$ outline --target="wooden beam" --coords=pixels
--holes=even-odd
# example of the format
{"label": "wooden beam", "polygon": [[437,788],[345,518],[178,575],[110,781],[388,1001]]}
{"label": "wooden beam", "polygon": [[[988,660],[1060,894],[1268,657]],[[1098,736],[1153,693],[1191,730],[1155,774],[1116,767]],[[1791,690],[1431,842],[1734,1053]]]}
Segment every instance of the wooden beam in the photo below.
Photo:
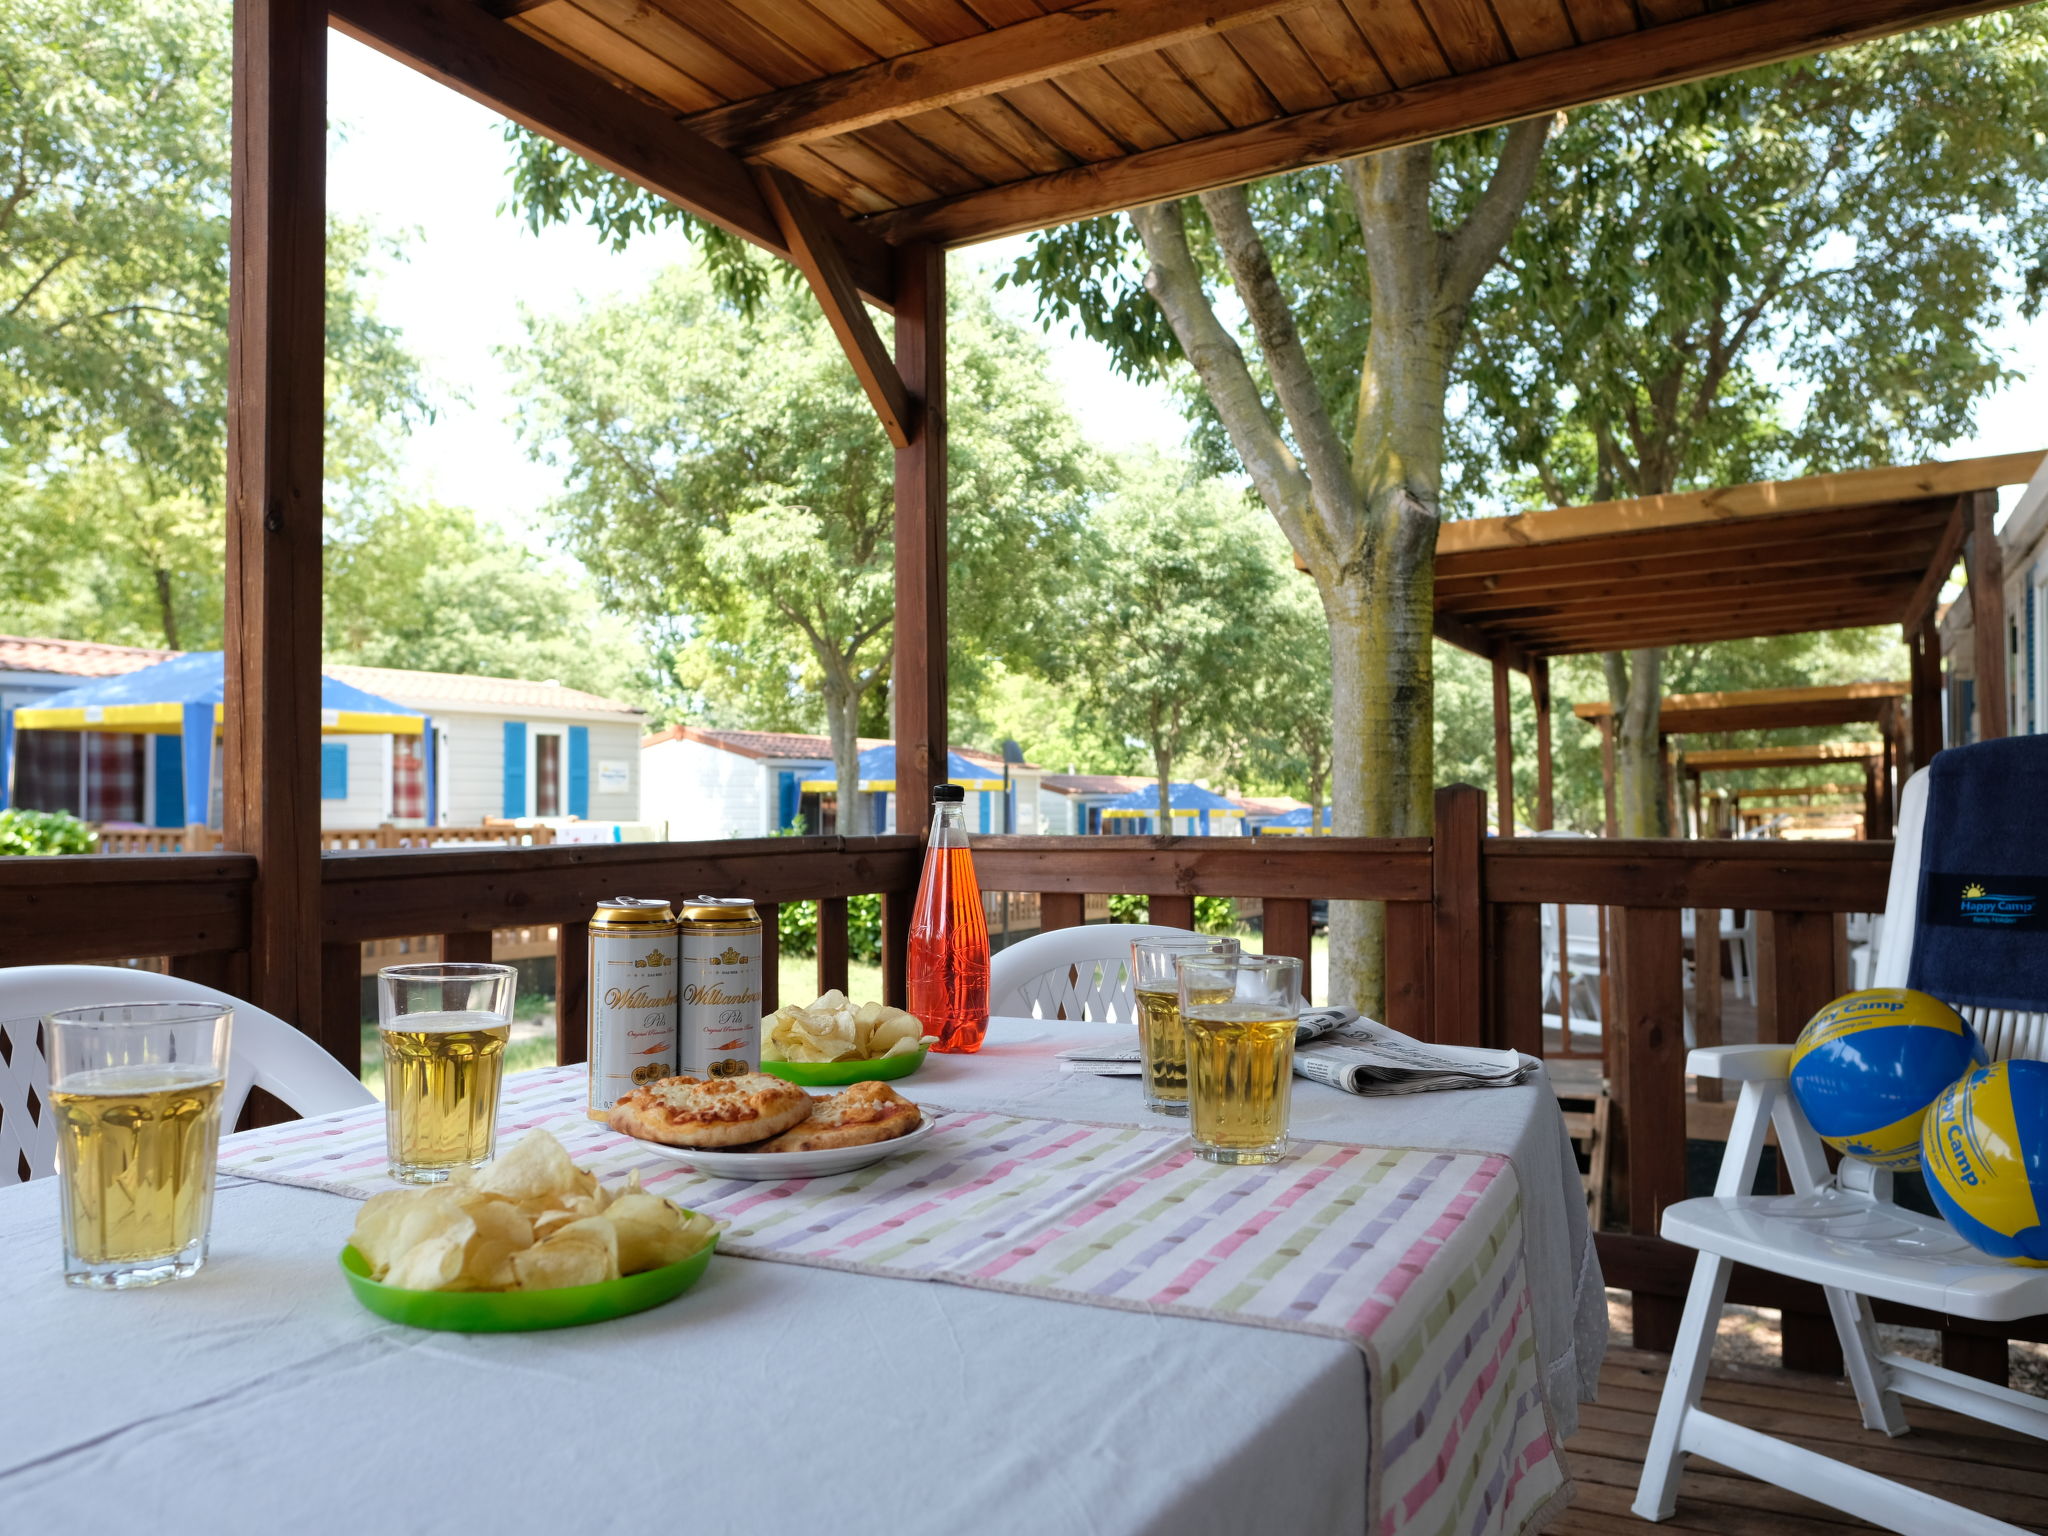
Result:
{"label": "wooden beam", "polygon": [[1564,595],[1551,604],[1531,603],[1519,609],[1485,615],[1475,622],[1485,633],[1515,637],[1578,629],[1629,627],[1671,619],[1724,618],[1733,623],[1760,612],[1810,611],[1815,612],[1876,611],[1886,624],[1895,624],[1912,587],[1909,573],[1882,583],[1844,583],[1818,578],[1782,583],[1741,595],[1740,600],[1712,591],[1581,604]]}
{"label": "wooden beam", "polygon": [[1434,615],[1433,632],[1436,637],[1478,656],[1491,660],[1498,654],[1512,670],[1528,672],[1529,656],[1518,644],[1491,636],[1451,614],[1439,611]]}
{"label": "wooden beam", "polygon": [[1551,725],[1552,700],[1547,657],[1535,657],[1532,661],[1529,677],[1537,725],[1537,785],[1536,830],[1547,831],[1554,827],[1553,761]]}
{"label": "wooden beam", "polygon": [[250,1000],[327,1043],[354,1070],[354,1044],[322,1035],[320,795],[325,274],[326,15],[318,0],[238,0],[233,13],[229,354],[225,616],[224,845],[258,860],[251,909]]}
{"label": "wooden beam", "polygon": [[763,166],[756,171],[763,197],[778,223],[791,260],[803,274],[893,445],[900,450],[911,446],[915,405],[889,352],[867,312],[832,225],[834,217],[821,208],[810,193],[785,171]]}
{"label": "wooden beam", "polygon": [[[744,162],[649,104],[465,0],[328,0],[327,17],[334,28],[691,212],[783,257],[789,256],[781,229]],[[829,224],[863,295],[884,309],[894,308],[893,275],[888,249],[871,233],[828,214]]]}
{"label": "wooden beam", "polygon": [[1689,772],[1724,771],[1800,766],[1818,766],[1834,763],[1859,761],[1882,754],[1882,743],[1874,740],[1865,742],[1701,750],[1688,754],[1687,764]]}
{"label": "wooden beam", "polygon": [[[2029,480],[2044,458],[2041,450],[2021,453],[1850,471],[1716,489],[1445,523],[1439,531],[1438,557],[1753,519],[1832,508],[1858,508],[1985,490]],[[1749,15],[1768,7],[1750,7],[1736,14]]]}
{"label": "wooden beam", "polygon": [[921,836],[928,830],[931,790],[947,778],[947,484],[945,375],[946,267],[944,252],[936,246],[916,245],[897,253],[896,363],[907,391],[921,402],[911,443],[896,450],[894,527],[895,627],[891,696],[894,719],[898,832]]}
{"label": "wooden beam", "polygon": [[1587,566],[1548,572],[1513,583],[1496,576],[1453,582],[1435,600],[1447,610],[1469,618],[1537,606],[1544,609],[1650,607],[1674,596],[1742,601],[1776,591],[1817,590],[1831,582],[1837,590],[1854,585],[1908,586],[1923,568],[1919,547],[1893,548],[1880,545],[1866,554],[1843,548],[1838,541],[1834,559],[1815,558],[1795,564],[1771,566],[1745,565],[1725,570],[1705,563],[1696,551],[1668,571],[1647,576],[1600,579],[1597,571]]}
{"label": "wooden beam", "polygon": [[2002,0],[1869,0],[1849,11],[1836,0],[1763,0],[1428,83],[878,216],[873,221],[892,240],[927,239],[954,246],[1049,226],[1289,170],[1437,139],[1788,58],[1999,8]]}
{"label": "wooden beam", "polygon": [[[1666,736],[1759,729],[1779,729],[1879,722],[1897,708],[1897,701],[1910,690],[1907,682],[1869,682],[1804,689],[1768,689],[1709,694],[1667,696],[1660,705],[1659,730]],[[1594,720],[1612,713],[1612,705],[1604,699],[1576,703],[1573,713],[1582,720]]]}
{"label": "wooden beam", "polygon": [[1944,523],[1940,537],[1905,612],[1902,622],[1909,633],[1936,616],[1941,592],[1950,578],[1961,555],[1968,528],[1970,497],[1960,494],[1955,500]]}
{"label": "wooden beam", "polygon": [[1930,609],[1907,635],[1911,656],[1911,701],[1910,724],[1912,751],[1911,769],[1916,770],[1927,766],[1943,746],[1943,694],[1940,638],[1935,614]]}
{"label": "wooden beam", "polygon": [[1513,804],[1513,754],[1510,679],[1510,670],[1504,660],[1497,656],[1492,661],[1494,744],[1498,829],[1501,836],[1510,837],[1515,834]]}
{"label": "wooden beam", "polygon": [[2006,611],[2001,551],[1992,522],[1998,507],[1995,493],[1984,491],[1970,497],[1968,538],[1965,547],[1971,603],[1979,741],[2004,737],[2008,732]]}
{"label": "wooden beam", "polygon": [[1832,629],[1880,627],[1896,622],[1896,605],[1879,608],[1863,605],[1820,610],[1799,607],[1766,613],[1744,613],[1719,619],[1704,615],[1680,616],[1648,635],[1640,624],[1524,637],[1552,655],[1613,650],[1640,644],[1661,647],[1689,643],[1814,632]]}
{"label": "wooden beam", "polygon": [[1091,0],[1083,4],[739,101],[690,117],[689,126],[715,142],[750,156],[833,137],[983,97],[1072,71],[1207,36],[1304,6],[1308,0],[1211,0],[1194,7],[1181,0]]}

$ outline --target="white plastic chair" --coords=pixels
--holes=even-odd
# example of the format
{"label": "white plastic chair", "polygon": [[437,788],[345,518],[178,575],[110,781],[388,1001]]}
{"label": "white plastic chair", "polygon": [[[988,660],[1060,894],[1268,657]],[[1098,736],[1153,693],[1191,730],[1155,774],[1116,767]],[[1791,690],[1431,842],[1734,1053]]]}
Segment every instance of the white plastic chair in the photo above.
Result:
{"label": "white plastic chair", "polygon": [[306,1117],[375,1103],[374,1095],[349,1071],[306,1035],[265,1011],[214,988],[151,972],[114,967],[69,965],[0,968],[0,1183],[20,1182],[54,1172],[55,1121],[47,1111],[48,1067],[38,1043],[42,1016],[56,1010],[113,1003],[209,1001],[234,1008],[229,1071],[222,1101],[223,1124],[233,1126],[252,1087],[261,1087]]}
{"label": "white plastic chair", "polygon": [[[1683,1456],[1694,1452],[1907,1536],[2021,1536],[2019,1528],[1701,1410],[1701,1395],[1732,1265],[1742,1263],[1822,1285],[1866,1426],[1894,1437],[1908,1432],[1899,1399],[1905,1396],[2048,1440],[2048,1402],[1904,1356],[1877,1352],[1869,1297],[1969,1319],[2004,1323],[2048,1313],[2048,1270],[2003,1264],[1971,1249],[1945,1222],[1895,1206],[1890,1173],[1846,1157],[1831,1176],[1821,1143],[1787,1088],[1791,1049],[1777,1044],[1695,1049],[1688,1058],[1691,1072],[1742,1085],[1714,1196],[1677,1202],[1662,1214],[1662,1236],[1699,1252],[1633,1510],[1648,1521],[1674,1515]],[[1904,986],[1912,949],[1928,783],[1924,770],[1906,785],[1872,986]],[[2048,1014],[1965,1009],[1993,1059],[2048,1057]],[[1789,1196],[1751,1196],[1766,1131],[1772,1125],[1796,1190]]]}
{"label": "white plastic chair", "polygon": [[1043,932],[1004,948],[991,959],[988,1009],[992,1015],[1135,1024],[1136,1008],[1130,968],[1130,942],[1145,937],[1199,937],[1186,929],[1144,924],[1094,924]]}
{"label": "white plastic chair", "polygon": [[1721,913],[1720,941],[1729,958],[1732,986],[1737,998],[1755,1001],[1755,914],[1750,911],[1743,911],[1738,922],[1733,912],[1725,910]]}
{"label": "white plastic chair", "polygon": [[[1600,1021],[1601,928],[1603,909],[1593,904],[1571,904],[1563,910],[1564,936],[1560,946],[1558,905],[1545,904],[1539,909],[1545,1006],[1554,1002],[1564,1016]],[[1560,964],[1560,947],[1568,964],[1572,997],[1563,997],[1564,968]]]}

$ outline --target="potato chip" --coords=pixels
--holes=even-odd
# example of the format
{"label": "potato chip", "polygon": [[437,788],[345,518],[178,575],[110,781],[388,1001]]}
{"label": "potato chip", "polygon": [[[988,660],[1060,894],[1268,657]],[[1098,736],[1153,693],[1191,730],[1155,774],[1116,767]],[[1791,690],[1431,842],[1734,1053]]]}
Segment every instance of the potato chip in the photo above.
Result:
{"label": "potato chip", "polygon": [[856,1006],[834,989],[807,1007],[788,1005],[763,1018],[762,1060],[805,1063],[869,1060],[917,1049],[917,1043],[928,1043],[921,1022],[909,1013],[877,1001]]}
{"label": "potato chip", "polygon": [[465,1187],[520,1201],[561,1197],[592,1194],[597,1188],[596,1176],[576,1166],[558,1140],[544,1131],[531,1131],[506,1154],[496,1159],[472,1176]]}
{"label": "potato chip", "polygon": [[383,1283],[402,1289],[431,1291],[453,1289],[462,1277],[464,1256],[468,1241],[474,1234],[473,1225],[464,1216],[462,1228],[420,1242],[401,1254],[383,1278]]}
{"label": "potato chip", "polygon": [[675,1263],[691,1256],[701,1247],[713,1228],[709,1218],[687,1213],[664,1198],[646,1193],[632,1193],[620,1196],[604,1217],[614,1226],[618,1240],[618,1261],[621,1274],[633,1274]]}
{"label": "potato chip", "polygon": [[516,1289],[535,1290],[592,1284],[619,1277],[617,1234],[605,1217],[589,1217],[572,1223],[523,1252],[511,1256]]}
{"label": "potato chip", "polygon": [[444,1232],[466,1218],[459,1202],[445,1188],[387,1191],[372,1197],[359,1212],[350,1240],[370,1265],[374,1276],[380,1277],[405,1251]]}

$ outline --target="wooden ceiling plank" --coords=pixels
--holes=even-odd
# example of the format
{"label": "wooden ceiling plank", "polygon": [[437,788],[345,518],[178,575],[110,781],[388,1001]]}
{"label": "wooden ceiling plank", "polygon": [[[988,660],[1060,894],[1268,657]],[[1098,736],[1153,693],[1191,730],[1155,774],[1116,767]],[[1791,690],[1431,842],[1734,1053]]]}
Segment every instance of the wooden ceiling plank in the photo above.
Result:
{"label": "wooden ceiling plank", "polygon": [[580,6],[701,83],[721,101],[759,93],[771,88],[770,83],[731,57],[659,5],[643,0],[579,0]]}
{"label": "wooden ceiling plank", "polygon": [[863,22],[871,29],[884,29],[899,42],[902,51],[913,51],[922,45],[893,13],[884,18],[863,16],[860,0],[833,0],[823,8],[798,0],[731,0],[765,31],[780,40],[789,50],[807,61],[805,79],[870,66],[881,60],[883,51],[866,45],[850,28]]}
{"label": "wooden ceiling plank", "polygon": [[1577,579],[1513,585],[1439,584],[1435,599],[1441,608],[1467,616],[1510,610],[1534,599],[1559,607],[1598,608],[1607,601],[1653,601],[1664,595],[1685,596],[1703,592],[1721,593],[1734,601],[1805,586],[1825,591],[1824,582],[1879,579],[1891,584],[1913,578],[1918,567],[1907,555],[1881,554],[1844,560],[1815,559],[1811,564],[1768,570],[1709,570],[1589,582]]}
{"label": "wooden ceiling plank", "polygon": [[1346,100],[1380,94],[1394,86],[1350,15],[1337,0],[1318,0],[1314,3],[1288,15],[1284,24],[1316,62],[1338,98]]}
{"label": "wooden ceiling plank", "polygon": [[1002,97],[989,97],[956,105],[950,111],[1037,176],[1080,163],[1079,157],[1069,152]]}
{"label": "wooden ceiling plank", "polygon": [[997,98],[1010,106],[1047,137],[1082,164],[1115,158],[1124,147],[1066,92],[1050,82],[1038,82],[1018,87]]}
{"label": "wooden ceiling plank", "polygon": [[1882,741],[1864,741],[1851,743],[1796,744],[1764,747],[1716,749],[1687,752],[1685,762],[1688,770],[1729,771],[1794,766],[1819,766],[1831,763],[1858,761],[1883,754]]}
{"label": "wooden ceiling plank", "polygon": [[1197,9],[1180,0],[1098,0],[1090,4],[893,58],[880,65],[855,68],[716,111],[692,123],[709,138],[747,153],[778,144],[827,138],[1094,65],[1152,51],[1183,38],[1221,30],[1292,8],[1305,0],[1212,0]]}
{"label": "wooden ceiling plank", "polygon": [[506,19],[506,26],[575,64],[581,70],[658,112],[664,119],[673,120],[677,111],[671,105],[624,76],[616,73],[597,60],[585,54],[568,42],[545,31],[533,12],[522,12]]}
{"label": "wooden ceiling plank", "polygon": [[975,35],[988,29],[988,24],[958,0],[891,0],[894,9],[931,44],[948,42]]}
{"label": "wooden ceiling plank", "polygon": [[[1868,0],[1848,10],[1836,0],[1759,0],[1739,8],[1658,28],[1653,42],[1625,36],[1404,90],[1393,97],[1350,103],[953,200],[878,217],[888,239],[962,245],[1293,169],[1436,139],[2000,8],[2003,0]],[[1398,75],[1378,37],[1367,32],[1383,62]]]}
{"label": "wooden ceiling plank", "polygon": [[1607,542],[1593,541],[1520,550],[1440,555],[1436,569],[1440,589],[1454,592],[1664,576],[1709,568],[1731,571],[1786,569],[1883,553],[1896,557],[1902,568],[1920,561],[1941,531],[1938,515],[1916,512],[1896,517],[1889,507],[1801,514],[1796,517],[1713,527],[1678,537],[1654,534]]}
{"label": "wooden ceiling plank", "polygon": [[[459,0],[329,0],[331,26],[692,212],[786,257],[781,231],[746,166],[634,96],[595,84],[588,71],[531,37]],[[862,293],[885,308],[893,306],[893,261],[867,232],[832,214],[828,225]]]}
{"label": "wooden ceiling plank", "polygon": [[1402,90],[1449,77],[1453,72],[1435,35],[1411,0],[1343,0],[1344,7],[1396,88]]}
{"label": "wooden ceiling plank", "polygon": [[1571,22],[1560,0],[1492,0],[1492,9],[1515,55],[1520,58],[1529,58],[1571,47],[1576,42]]}
{"label": "wooden ceiling plank", "polygon": [[1901,584],[1890,589],[1872,588],[1837,595],[1814,590],[1758,595],[1735,605],[1713,601],[1669,601],[1639,605],[1614,605],[1604,611],[1587,609],[1534,610],[1522,615],[1490,615],[1466,620],[1486,634],[1537,644],[1543,637],[1562,632],[1614,631],[1642,633],[1642,647],[1662,644],[1652,637],[1663,629],[1665,621],[1686,625],[1698,619],[1725,619],[1738,626],[1748,618],[1810,612],[1819,615],[1851,610],[1878,614],[1871,623],[1895,623],[1907,592]]}
{"label": "wooden ceiling plank", "polygon": [[1903,622],[1908,633],[1918,629],[1935,610],[1940,594],[1962,556],[1963,545],[1968,529],[1968,497],[1958,495],[1945,521],[1938,540],[1928,561],[1922,578],[1907,606]]}
{"label": "wooden ceiling plank", "polygon": [[754,18],[745,7],[730,0],[688,0],[687,12],[691,26],[718,48],[778,89],[816,77],[820,68],[801,52]]}
{"label": "wooden ceiling plank", "polygon": [[1104,66],[1177,139],[1197,138],[1224,131],[1232,125],[1161,52],[1130,55]]}
{"label": "wooden ceiling plank", "polygon": [[[946,149],[900,122],[877,123],[850,138],[858,138],[908,170],[920,180],[939,189],[942,195],[956,195],[988,184]],[[959,121],[948,113],[947,118],[953,122]]]}
{"label": "wooden ceiling plank", "polygon": [[1430,0],[1427,16],[1449,61],[1458,74],[1467,74],[1508,64],[1513,58],[1504,31],[1484,0]]}
{"label": "wooden ceiling plank", "polygon": [[930,187],[886,154],[856,135],[803,147],[836,165],[846,174],[869,186],[898,208],[937,195]]}
{"label": "wooden ceiling plank", "polygon": [[1175,142],[1167,128],[1105,69],[1090,67],[1063,76],[1052,84],[1065,94],[1118,142],[1118,150],[1111,162],[1130,153],[1166,147]]}
{"label": "wooden ceiling plank", "polygon": [[1287,113],[1293,114],[1329,106],[1340,98],[1281,17],[1246,25],[1230,34],[1228,43]]}
{"label": "wooden ceiling plank", "polygon": [[1439,612],[1434,617],[1434,633],[1436,637],[1480,657],[1490,659],[1499,654],[1512,669],[1527,673],[1530,665],[1529,655],[1511,641],[1502,641],[1468,625],[1454,616]]}
{"label": "wooden ceiling plank", "polygon": [[1637,0],[1646,24],[1652,27],[1666,25],[1702,14],[1708,10],[1706,0]]}
{"label": "wooden ceiling plank", "polygon": [[1691,616],[1673,619],[1650,632],[1641,624],[1598,630],[1584,630],[1526,637],[1526,643],[1537,653],[1558,654],[1691,644],[1851,628],[1882,628],[1895,623],[1890,613],[1852,605],[1838,610],[1795,609],[1781,613],[1748,613],[1738,616]]}
{"label": "wooden ceiling plank", "polygon": [[623,79],[676,112],[693,113],[718,103],[721,98],[703,83],[617,29],[602,15],[604,0],[560,6],[527,16],[531,34],[558,39],[613,77]]}
{"label": "wooden ceiling plank", "polygon": [[1245,60],[1220,36],[1207,36],[1174,44],[1161,51],[1234,127],[1269,121],[1280,114],[1280,106]]}
{"label": "wooden ceiling plank", "polygon": [[1639,25],[1631,0],[1563,0],[1576,36],[1583,42],[1593,42],[1634,32]]}
{"label": "wooden ceiling plank", "polygon": [[785,171],[763,166],[756,171],[764,199],[780,224],[791,258],[806,279],[895,448],[909,448],[914,433],[916,404],[911,398],[893,358],[863,304],[825,214],[808,190]]}
{"label": "wooden ceiling plank", "polygon": [[793,146],[765,158],[762,163],[788,171],[815,191],[831,198],[847,209],[859,213],[879,212],[897,206],[867,184],[851,175],[807,146]]}
{"label": "wooden ceiling plank", "polygon": [[950,109],[904,120],[897,126],[984,184],[1020,179],[1032,174],[1020,160],[957,109]]}

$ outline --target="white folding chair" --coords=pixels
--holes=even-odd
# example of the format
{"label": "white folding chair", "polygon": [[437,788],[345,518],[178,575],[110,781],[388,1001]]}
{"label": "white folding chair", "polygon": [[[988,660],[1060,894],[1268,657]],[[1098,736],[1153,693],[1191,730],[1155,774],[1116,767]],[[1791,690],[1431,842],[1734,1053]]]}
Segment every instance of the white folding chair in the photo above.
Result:
{"label": "white folding chair", "polygon": [[[1698,1049],[1688,1056],[1693,1074],[1740,1083],[1740,1095],[1713,1197],[1681,1201],[1663,1212],[1661,1235],[1699,1252],[1633,1510],[1648,1521],[1674,1515],[1683,1457],[1694,1452],[1907,1536],[2021,1536],[2020,1528],[1701,1410],[1702,1390],[1733,1263],[1742,1263],[1822,1285],[1866,1427],[1895,1437],[1908,1431],[1899,1400],[1905,1396],[2048,1440],[2048,1402],[1876,1347],[1870,1297],[1985,1322],[2009,1322],[2048,1313],[2048,1269],[2011,1266],[1977,1253],[1944,1222],[1894,1205],[1891,1173],[1846,1157],[1830,1175],[1822,1144],[1787,1088],[1791,1048],[1772,1044]],[[1911,957],[1927,796],[1924,770],[1905,787],[1873,986],[1904,986]],[[1993,1058],[2048,1058],[2048,1014],[1964,1009]],[[1766,1131],[1773,1126],[1796,1192],[1786,1196],[1751,1196]]]}
{"label": "white folding chair", "polygon": [[55,1122],[47,1112],[48,1067],[39,1045],[41,1017],[61,1009],[116,1003],[208,1001],[234,1008],[229,1071],[222,1099],[223,1124],[233,1126],[252,1087],[262,1087],[302,1115],[319,1115],[376,1102],[373,1094],[349,1071],[306,1035],[265,1011],[214,988],[152,972],[115,967],[74,965],[0,968],[0,1183],[20,1182],[54,1172]]}
{"label": "white folding chair", "polygon": [[1131,941],[1146,937],[1198,937],[1185,929],[1145,924],[1094,924],[1043,932],[1002,949],[991,960],[988,1009],[992,1015],[1135,1024],[1136,1008],[1129,963]]}

